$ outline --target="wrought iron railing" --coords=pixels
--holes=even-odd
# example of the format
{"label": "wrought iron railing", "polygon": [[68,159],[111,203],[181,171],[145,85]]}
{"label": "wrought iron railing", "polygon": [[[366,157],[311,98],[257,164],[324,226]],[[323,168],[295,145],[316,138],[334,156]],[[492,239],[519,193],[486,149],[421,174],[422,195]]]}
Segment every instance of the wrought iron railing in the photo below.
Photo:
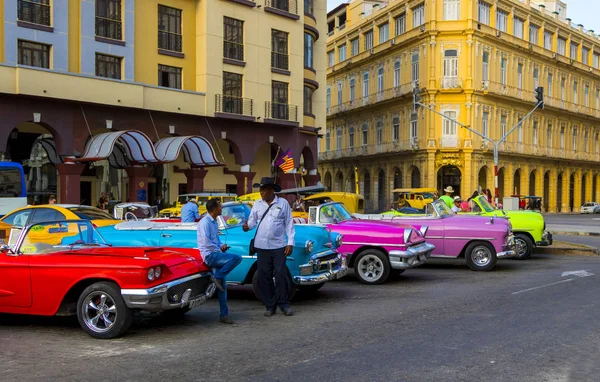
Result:
{"label": "wrought iron railing", "polygon": [[293,105],[280,103],[276,103],[267,101],[265,104],[265,118],[270,119],[274,119],[291,121],[296,122],[298,121],[298,105]]}
{"label": "wrought iron railing", "polygon": [[288,70],[289,66],[289,55],[275,52],[272,52],[272,54],[271,67],[286,70]]}
{"label": "wrought iron railing", "polygon": [[340,104],[334,105],[328,108],[327,109],[327,116],[331,116],[336,114],[353,110],[366,106],[396,98],[410,94],[412,94],[412,83],[405,83],[407,84],[402,84],[396,87],[385,89],[381,92],[376,92],[364,97],[354,98],[356,99]]}
{"label": "wrought iron railing", "polygon": [[458,89],[462,88],[462,78],[452,77],[442,77],[440,80],[440,88],[445,89]]}
{"label": "wrought iron railing", "polygon": [[158,45],[159,49],[162,49],[177,52],[182,52],[182,35],[162,30],[158,30]]}
{"label": "wrought iron railing", "polygon": [[223,57],[240,61],[244,61],[244,45],[239,43],[228,41],[224,41],[223,46]]}
{"label": "wrought iron railing", "polygon": [[22,21],[41,25],[50,26],[51,24],[51,5],[27,0],[18,0],[17,17],[19,21]]}
{"label": "wrought iron railing", "polygon": [[216,94],[215,112],[220,113],[225,113],[241,115],[249,116],[253,116],[253,101],[252,99],[226,95]]}
{"label": "wrought iron railing", "polygon": [[96,36],[108,38],[118,40],[122,40],[122,23],[120,20],[116,20],[95,16],[95,34]]}
{"label": "wrought iron railing", "polygon": [[298,0],[265,0],[265,6],[278,9],[293,14],[298,15]]}

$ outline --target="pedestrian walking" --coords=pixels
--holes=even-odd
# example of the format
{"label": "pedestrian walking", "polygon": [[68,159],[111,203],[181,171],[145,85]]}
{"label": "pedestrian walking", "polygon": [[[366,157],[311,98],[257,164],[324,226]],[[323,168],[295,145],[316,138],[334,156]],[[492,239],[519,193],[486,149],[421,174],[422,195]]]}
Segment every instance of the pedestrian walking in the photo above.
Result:
{"label": "pedestrian walking", "polygon": [[181,223],[192,223],[200,219],[200,216],[196,199],[194,197],[190,197],[187,201],[187,203],[182,207],[181,212]]}
{"label": "pedestrian walking", "polygon": [[164,203],[162,199],[162,195],[158,195],[157,199],[156,200],[156,206],[159,213],[164,207]]}
{"label": "pedestrian walking", "polygon": [[444,189],[445,195],[441,196],[440,199],[441,200],[450,208],[452,208],[454,201],[452,195],[454,191],[452,186],[448,186]]}
{"label": "pedestrian walking", "polygon": [[220,309],[220,323],[231,324],[235,323],[229,317],[227,301],[227,290],[225,278],[243,259],[240,255],[226,252],[231,248],[220,241],[219,236],[217,217],[222,214],[222,208],[220,200],[216,199],[210,199],[206,204],[207,212],[206,216],[199,221],[197,229],[197,238],[198,248],[203,258],[206,265],[212,269],[213,275],[211,278],[218,290],[218,297]]}
{"label": "pedestrian walking", "polygon": [[269,177],[263,177],[260,182],[252,186],[260,189],[261,199],[255,203],[251,211],[249,219],[243,226],[244,232],[257,227],[253,242],[258,258],[258,264],[259,290],[266,307],[265,316],[271,316],[276,313],[277,306],[287,316],[293,315],[293,311],[290,306],[289,295],[291,286],[287,275],[286,262],[286,257],[291,255],[294,243],[294,237],[295,233],[290,205],[285,199],[277,197],[274,193],[280,191],[281,187],[275,183],[274,179]]}

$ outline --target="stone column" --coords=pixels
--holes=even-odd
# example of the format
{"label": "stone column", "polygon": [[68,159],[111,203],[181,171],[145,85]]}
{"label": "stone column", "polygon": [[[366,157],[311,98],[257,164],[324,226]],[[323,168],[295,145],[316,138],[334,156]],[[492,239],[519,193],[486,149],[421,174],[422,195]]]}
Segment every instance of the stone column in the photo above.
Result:
{"label": "stone column", "polygon": [[521,187],[520,194],[523,195],[529,195],[530,177],[530,172],[531,170],[528,164],[525,164],[521,169]]}
{"label": "stone column", "polygon": [[[297,183],[296,183],[299,178],[299,174],[290,173],[286,173],[288,174],[282,174],[277,176],[277,182],[281,187],[283,189],[295,188],[297,187]],[[335,183],[335,179],[332,179],[332,182]]]}
{"label": "stone column", "polygon": [[477,171],[473,172],[472,149],[464,149],[464,171],[460,187],[460,195],[463,199],[467,199],[471,194],[476,187],[472,186],[477,183],[478,174]]}
{"label": "stone column", "polygon": [[250,165],[243,165],[240,167],[240,171],[231,171],[227,169],[224,169],[224,174],[229,174],[235,176],[237,182],[236,193],[241,196],[242,195],[249,194],[253,192],[253,179],[257,172],[250,172]]}
{"label": "stone column", "polygon": [[574,210],[576,210],[582,205],[584,201],[581,200],[582,184],[582,170],[578,168],[575,172],[575,176],[573,201],[573,206]]}
{"label": "stone column", "polygon": [[565,169],[562,174],[562,189],[561,212],[565,213],[570,212],[569,208],[570,194],[570,179],[571,173],[569,169]]}
{"label": "stone column", "polygon": [[556,201],[557,195],[556,196],[557,190],[557,176],[556,169],[552,169],[550,170],[549,179],[549,188],[550,186],[548,203],[549,211],[547,212],[554,212],[554,213],[558,211],[557,200]]}
{"label": "stone column", "polygon": [[591,170],[586,171],[586,183],[585,196],[585,200],[582,202],[588,202],[588,201],[592,202],[597,200],[593,194],[593,174]]}
{"label": "stone column", "polygon": [[[437,189],[437,174],[435,170],[436,166],[435,165],[435,149],[427,149],[427,164],[426,168],[421,169],[422,174],[425,178],[421,185],[421,187],[433,188]],[[411,187],[412,174],[409,174],[409,182],[405,188]]]}
{"label": "stone column", "polygon": [[[316,169],[309,169],[307,174],[302,177],[306,186],[316,186],[319,180],[319,176]],[[351,189],[353,193],[355,190],[355,185],[351,183],[350,188]]]}
{"label": "stone column", "polygon": [[151,169],[144,167],[139,167],[129,167],[125,169],[128,176],[129,191],[128,194],[128,200],[132,202],[138,201],[141,202],[148,202],[147,188],[148,190],[148,180]]}
{"label": "stone column", "polygon": [[[69,204],[79,204],[82,202],[80,193],[81,175],[87,165],[83,164],[64,163],[62,164],[57,164],[56,166],[58,173],[59,188],[58,203]],[[91,205],[93,205],[93,201],[86,201]]]}
{"label": "stone column", "polygon": [[183,171],[187,179],[187,193],[195,193],[204,191],[204,179],[208,172],[209,171],[202,168],[191,168]]}

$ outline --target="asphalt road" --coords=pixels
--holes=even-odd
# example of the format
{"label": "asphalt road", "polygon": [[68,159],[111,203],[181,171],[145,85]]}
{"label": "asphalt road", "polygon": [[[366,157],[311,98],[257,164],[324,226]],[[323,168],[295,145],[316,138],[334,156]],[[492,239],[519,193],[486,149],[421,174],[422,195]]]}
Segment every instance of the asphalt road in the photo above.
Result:
{"label": "asphalt road", "polygon": [[568,242],[590,246],[595,247],[600,249],[600,237],[596,236],[587,236],[565,235],[553,235],[553,239],[557,241]]}
{"label": "asphalt road", "polygon": [[[263,308],[253,297],[248,287],[230,289],[230,310],[238,325],[228,326],[218,323],[217,302],[212,300],[177,322],[167,322],[157,317],[138,317],[129,333],[123,338],[110,341],[94,340],[83,333],[73,319],[0,316],[0,381],[154,380],[301,381],[331,380],[337,381],[596,381],[600,372],[598,361],[600,302],[597,291],[600,286],[600,257],[587,257],[537,255],[530,261],[501,260],[494,272],[474,273],[459,262],[434,261],[431,265],[408,271],[382,286],[363,286],[350,277],[328,284],[315,296],[294,302],[295,316],[286,317],[279,313],[271,318],[263,317]],[[586,277],[562,276],[562,272],[586,270],[596,275]]]}
{"label": "asphalt road", "polygon": [[565,225],[582,226],[600,226],[600,214],[543,214],[545,220],[547,224]]}

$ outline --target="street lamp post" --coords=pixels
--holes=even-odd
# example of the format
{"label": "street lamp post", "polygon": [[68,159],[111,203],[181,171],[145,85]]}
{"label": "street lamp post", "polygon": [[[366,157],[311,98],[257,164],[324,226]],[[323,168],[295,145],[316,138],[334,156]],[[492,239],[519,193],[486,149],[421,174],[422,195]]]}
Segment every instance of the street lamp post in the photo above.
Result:
{"label": "street lamp post", "polygon": [[499,194],[498,179],[499,145],[504,142],[509,135],[517,128],[539,108],[544,109],[544,103],[543,96],[544,90],[542,86],[535,89],[537,103],[534,108],[502,137],[497,141],[475,130],[474,130],[468,125],[463,124],[447,116],[428,106],[421,103],[420,92],[421,92],[417,82],[413,90],[413,105],[415,112],[419,107],[423,107],[460,126],[488,141],[493,145],[494,153],[493,152],[494,170],[495,204],[498,205]]}

